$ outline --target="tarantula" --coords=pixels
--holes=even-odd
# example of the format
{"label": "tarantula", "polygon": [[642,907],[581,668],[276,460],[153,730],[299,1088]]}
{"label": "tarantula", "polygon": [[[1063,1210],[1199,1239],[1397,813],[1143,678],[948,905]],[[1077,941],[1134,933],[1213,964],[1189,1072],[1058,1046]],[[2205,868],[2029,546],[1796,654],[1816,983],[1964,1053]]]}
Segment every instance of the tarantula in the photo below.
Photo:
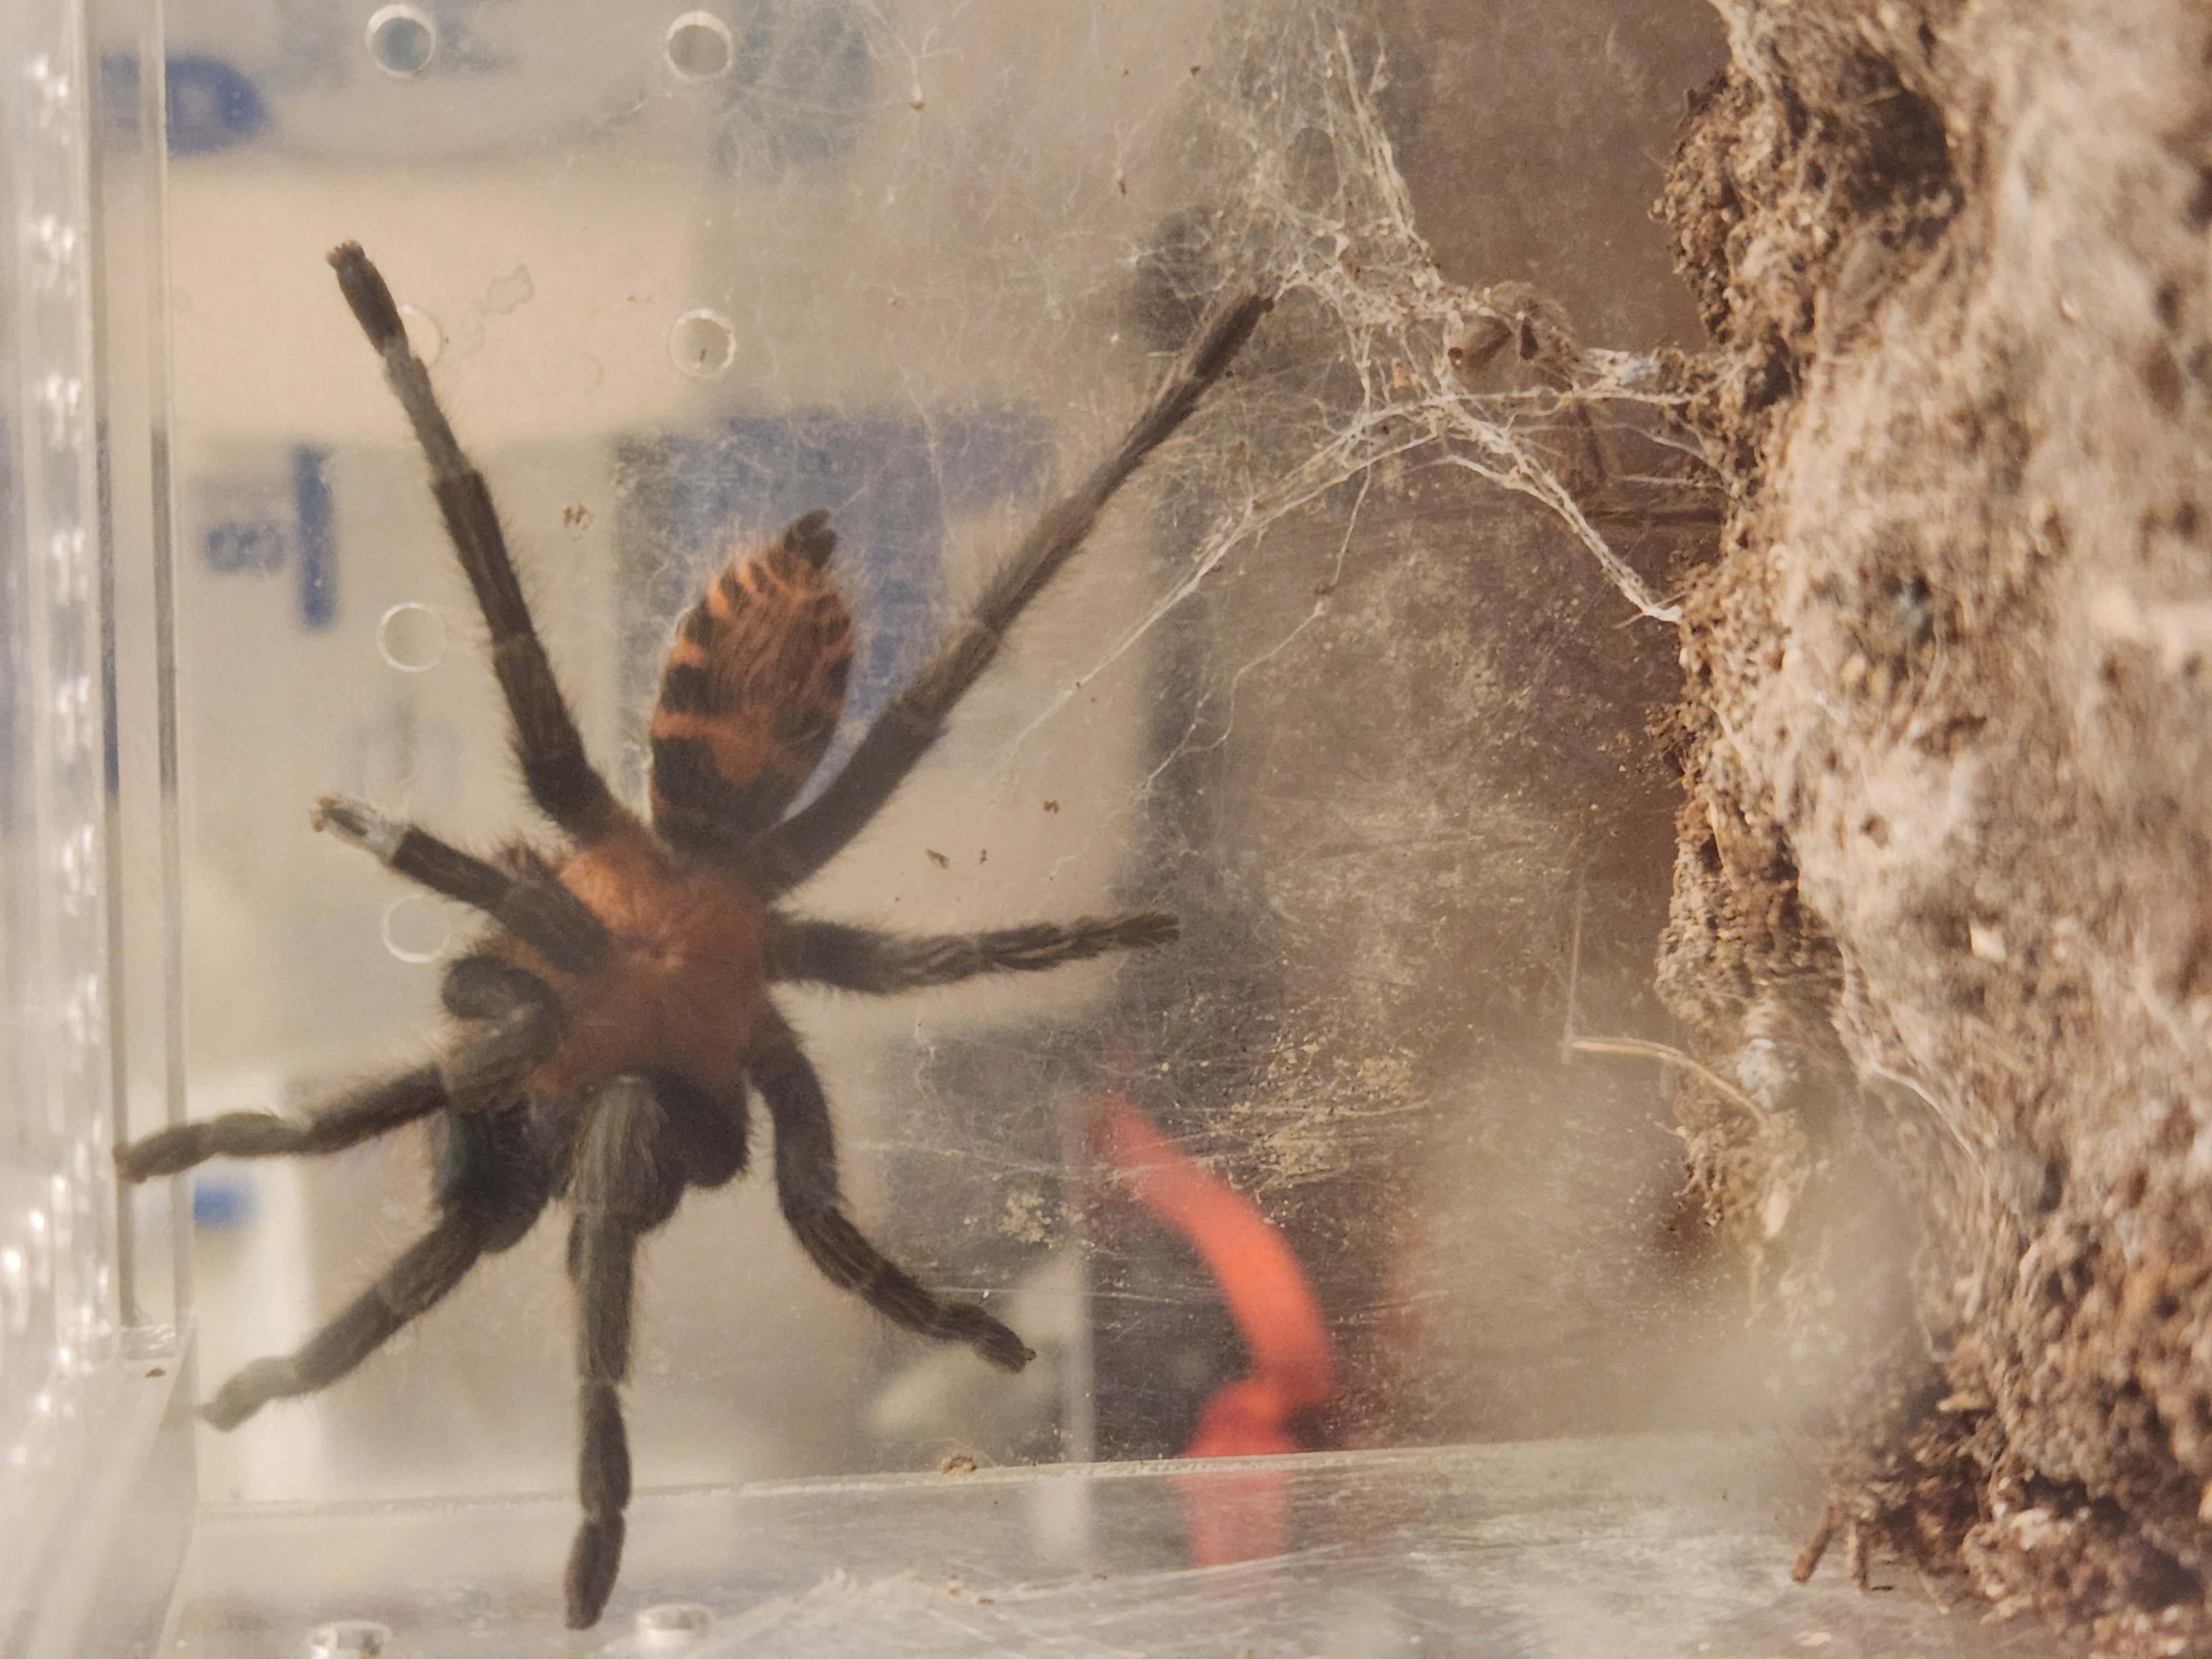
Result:
{"label": "tarantula", "polygon": [[530,616],[484,480],[458,444],[382,276],[356,244],[330,253],[343,297],[376,351],[428,463],[444,524],[483,613],[527,793],[568,843],[551,854],[519,842],[486,861],[354,799],[325,797],[312,820],[416,883],[483,913],[493,926],[445,970],[441,1000],[456,1028],[434,1061],[347,1090],[294,1119],[245,1112],[171,1127],[116,1152],[120,1176],[136,1183],[210,1158],[333,1152],[427,1117],[434,1134],[434,1224],[371,1287],[289,1355],[255,1360],[218,1389],[203,1413],[218,1429],[235,1428],[269,1401],[326,1388],[453,1288],[482,1255],[515,1245],[555,1197],[572,1209],[567,1264],[578,1304],[581,1511],[564,1579],[568,1625],[580,1630],[600,1618],[619,1570],[631,1469],[618,1393],[629,1370],[634,1257],[641,1237],[669,1219],[687,1188],[720,1188],[747,1167],[750,1093],[766,1104],[780,1208],[805,1253],[826,1276],[909,1332],[969,1345],[991,1365],[1018,1371],[1034,1356],[1017,1334],[975,1304],[939,1297],[871,1244],[842,1210],[831,1120],[817,1077],[768,992],[775,981],[805,981],[881,995],[994,972],[1029,971],[1174,939],[1175,918],[1153,911],[957,936],[906,937],[786,915],[775,904],[842,850],[890,799],[997,651],[1006,629],[1084,541],[1104,503],[1228,368],[1270,302],[1246,295],[1217,315],[1110,457],[1044,515],[957,627],[810,804],[787,812],[831,741],[852,658],[852,620],[828,568],[836,539],[820,510],[795,520],[763,549],[739,551],[678,621],[651,718],[650,821],[624,805],[590,762]]}

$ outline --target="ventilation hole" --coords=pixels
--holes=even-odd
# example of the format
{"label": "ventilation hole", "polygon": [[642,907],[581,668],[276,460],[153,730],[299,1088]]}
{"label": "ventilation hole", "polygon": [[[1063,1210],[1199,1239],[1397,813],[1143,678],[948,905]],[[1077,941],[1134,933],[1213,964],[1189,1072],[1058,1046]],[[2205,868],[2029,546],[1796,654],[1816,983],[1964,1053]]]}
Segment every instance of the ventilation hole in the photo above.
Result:
{"label": "ventilation hole", "polygon": [[729,27],[720,18],[703,11],[695,11],[680,15],[670,25],[665,39],[665,52],[671,69],[682,79],[701,82],[716,79],[730,72],[735,56],[733,39]]}
{"label": "ventilation hole", "polygon": [[670,331],[669,350],[677,368],[690,377],[702,380],[714,379],[727,370],[734,361],[737,348],[734,331],[728,320],[710,309],[696,309],[680,315]]}
{"label": "ventilation hole", "polygon": [[392,1633],[388,1626],[370,1620],[343,1620],[316,1627],[309,1636],[309,1651],[314,1659],[371,1659],[386,1652],[390,1644]]}
{"label": "ventilation hole", "polygon": [[436,24],[428,14],[415,5],[401,3],[381,7],[370,18],[364,35],[372,62],[385,74],[398,79],[416,78],[427,71],[437,55],[439,42]]}
{"label": "ventilation hole", "polygon": [[447,647],[447,626],[441,614],[423,604],[410,601],[394,605],[383,613],[378,626],[377,647],[387,665],[405,673],[426,672],[441,661]]}
{"label": "ventilation hole", "polygon": [[[452,939],[452,924],[440,904],[427,895],[408,895],[394,901],[384,912],[380,930],[385,948],[398,960],[415,965],[438,961]],[[352,1653],[352,1649],[340,1648],[330,1650],[335,1653]]]}
{"label": "ventilation hole", "polygon": [[702,1604],[672,1603],[653,1606],[640,1611],[635,1619],[636,1645],[642,1653],[680,1652],[696,1646],[714,1626],[714,1611]]}

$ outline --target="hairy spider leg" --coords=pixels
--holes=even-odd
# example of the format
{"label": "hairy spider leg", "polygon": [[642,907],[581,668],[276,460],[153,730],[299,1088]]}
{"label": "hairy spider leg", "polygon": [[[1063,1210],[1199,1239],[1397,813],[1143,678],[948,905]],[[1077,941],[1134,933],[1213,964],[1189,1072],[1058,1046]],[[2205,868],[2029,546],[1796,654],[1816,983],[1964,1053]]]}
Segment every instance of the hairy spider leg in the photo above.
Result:
{"label": "hairy spider leg", "polygon": [[346,1091],[296,1121],[273,1115],[242,1113],[173,1127],[115,1152],[118,1174],[132,1182],[180,1171],[214,1156],[256,1157],[329,1152],[365,1141],[419,1118],[434,1115],[439,1149],[434,1196],[441,1219],[362,1295],[290,1355],[256,1359],[224,1383],[202,1411],[210,1424],[225,1431],[243,1423],[270,1400],[318,1391],[349,1373],[386,1340],[450,1291],[483,1253],[507,1249],[527,1231],[551,1191],[526,1107],[514,1105],[515,1086],[559,1043],[559,1009],[548,988],[524,969],[493,957],[472,957],[456,961],[445,976],[444,999],[450,1012],[475,1024],[440,1060]]}
{"label": "hairy spider leg", "polygon": [[234,1113],[168,1127],[114,1152],[119,1177],[133,1184],[180,1172],[215,1157],[252,1158],[326,1154],[355,1146],[442,1110],[496,1108],[511,1103],[513,1085],[556,1049],[559,1038],[559,1009],[549,988],[527,971],[492,957],[471,957],[453,963],[446,974],[443,997],[449,1012],[474,1024],[437,1060],[342,1091],[296,1118],[269,1113]]}
{"label": "hairy spider leg", "polygon": [[574,1210],[568,1247],[568,1269],[577,1303],[580,1443],[578,1486],[583,1516],[572,1545],[565,1579],[568,1626],[580,1630],[596,1623],[612,1589],[619,1567],[631,1488],[631,1465],[618,1390],[627,1378],[630,1356],[635,1251],[640,1239],[673,1214],[687,1181],[682,1160],[661,1156],[670,1135],[670,1115],[647,1079],[627,1075],[615,1079],[590,1102],[572,1156],[568,1194]]}
{"label": "hairy spider leg", "polygon": [[441,1064],[430,1062],[399,1074],[357,1085],[313,1107],[300,1119],[268,1113],[238,1112],[168,1127],[115,1151],[114,1160],[120,1178],[132,1184],[180,1172],[215,1157],[255,1158],[330,1153],[356,1146],[444,1109],[449,1097]]}
{"label": "hairy spider leg", "polygon": [[394,820],[363,803],[334,794],[321,797],[310,822],[368,853],[395,872],[433,891],[477,909],[563,971],[582,975],[604,959],[610,942],[606,928],[583,902],[556,881],[522,877],[462,851],[417,826]]}
{"label": "hairy spider leg", "polygon": [[1071,493],[1048,509],[988,587],[967,620],[947,639],[897,698],[874,720],[841,771],[814,800],[763,836],[756,849],[757,867],[773,891],[787,890],[804,882],[839,852],[866,826],[939,736],[950,710],[994,659],[1012,622],[1084,543],[1103,507],[1146,457],[1180,427],[1233,361],[1273,301],[1260,295],[1245,295],[1219,313],[1113,453]]}
{"label": "hairy spider leg", "polygon": [[1085,917],[1066,924],[1042,923],[969,934],[902,936],[846,924],[781,918],[770,945],[769,975],[778,981],[809,982],[871,994],[893,994],[916,988],[945,985],[986,974],[1040,971],[1115,951],[1152,948],[1175,941],[1180,927],[1173,915],[1147,911],[1102,919]]}
{"label": "hairy spider leg", "polygon": [[668,1153],[681,1163],[688,1185],[708,1190],[724,1186],[745,1170],[748,1161],[748,1104],[742,1085],[725,1099],[672,1073],[652,1073],[647,1076],[667,1119],[666,1144]]}
{"label": "hairy spider leg", "polygon": [[574,842],[587,846],[635,822],[591,763],[531,617],[484,479],[459,447],[432,387],[427,368],[410,349],[399,313],[386,283],[358,245],[349,241],[328,255],[349,307],[382,360],[387,381],[404,408],[433,474],[433,489],[457,556],[471,585],[490,635],[494,667],[513,720],[517,754],[532,799]]}
{"label": "hairy spider leg", "polygon": [[767,1106],[774,1129],[775,1170],[780,1207],[796,1239],[817,1267],[839,1288],[850,1290],[900,1328],[937,1340],[965,1342],[988,1363],[1006,1371],[1019,1371],[1035,1355],[1015,1333],[974,1304],[940,1298],[888,1259],[860,1233],[842,1211],[833,1126],[817,1075],[787,1030],[759,1046],[748,1062],[748,1077]]}
{"label": "hairy spider leg", "polygon": [[474,1027],[448,1048],[442,1063],[448,1094],[448,1110],[458,1113],[502,1109],[521,1100],[523,1080],[558,1050],[562,1036],[562,1009],[552,989],[530,970],[489,954],[472,954],[453,961],[443,975],[441,995],[447,1012]]}
{"label": "hairy spider leg", "polygon": [[826,565],[836,542],[819,509],[794,520],[767,547],[734,556],[678,621],[650,720],[652,817],[655,830],[677,848],[741,866],[751,840],[775,823],[818,765],[842,712],[854,651],[851,615]]}
{"label": "hairy spider leg", "polygon": [[503,1251],[525,1237],[551,1195],[544,1147],[526,1106],[500,1111],[441,1116],[435,1194],[439,1219],[418,1242],[399,1255],[374,1285],[289,1355],[256,1359],[224,1383],[202,1411],[206,1420],[219,1430],[234,1429],[272,1400],[318,1392],[349,1373],[380,1345],[451,1291],[483,1254]]}
{"label": "hairy spider leg", "polygon": [[744,1170],[747,1152],[744,1099],[721,1100],[672,1073],[618,1077],[592,1099],[570,1156],[568,1194],[574,1210],[568,1243],[568,1270],[577,1302],[580,1437],[578,1488],[584,1516],[573,1542],[564,1582],[568,1624],[579,1630],[597,1623],[617,1577],[631,1487],[630,1462],[618,1391],[627,1376],[631,1346],[635,1250],[640,1238],[670,1218],[687,1186],[720,1187]]}

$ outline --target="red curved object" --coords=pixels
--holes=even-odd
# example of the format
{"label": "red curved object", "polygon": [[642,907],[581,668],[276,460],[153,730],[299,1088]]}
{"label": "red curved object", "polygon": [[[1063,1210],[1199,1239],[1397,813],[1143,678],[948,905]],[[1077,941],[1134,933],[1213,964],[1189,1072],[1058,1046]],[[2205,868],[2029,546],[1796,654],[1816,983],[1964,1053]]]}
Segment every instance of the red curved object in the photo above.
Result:
{"label": "red curved object", "polygon": [[[1198,1429],[1181,1455],[1195,1458],[1269,1455],[1300,1449],[1289,1425],[1296,1413],[1322,1405],[1334,1389],[1334,1353],[1311,1285],[1288,1243],[1251,1200],[1171,1146],[1140,1112],[1119,1096],[1108,1096],[1095,1112],[1091,1133],[1096,1151],[1134,1199],[1189,1243],[1211,1270],[1254,1364],[1250,1375],[1219,1388],[1203,1407]],[[1212,1476],[1187,1485],[1194,1557],[1202,1566],[1279,1553],[1286,1524],[1286,1496],[1279,1474],[1240,1478]]]}

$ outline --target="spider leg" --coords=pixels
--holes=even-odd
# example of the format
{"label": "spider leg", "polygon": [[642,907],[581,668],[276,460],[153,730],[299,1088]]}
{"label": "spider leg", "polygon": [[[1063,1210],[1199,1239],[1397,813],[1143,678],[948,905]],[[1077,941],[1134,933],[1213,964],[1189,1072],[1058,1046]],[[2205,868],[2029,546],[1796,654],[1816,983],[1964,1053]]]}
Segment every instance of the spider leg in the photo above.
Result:
{"label": "spider leg", "polygon": [[748,1162],[748,1105],[741,1086],[730,1097],[710,1093],[673,1073],[654,1073],[648,1079],[668,1121],[665,1141],[680,1164],[688,1185],[705,1188],[720,1188],[744,1170]]}
{"label": "spider leg", "polygon": [[328,255],[349,307],[383,361],[386,380],[403,406],[433,471],[433,488],[458,557],[473,588],[491,637],[494,667],[514,721],[518,754],[532,798],[574,841],[588,846],[633,822],[588,758],[528,611],[485,481],[461,449],[437,400],[426,368],[410,349],[399,313],[386,281],[357,244],[346,243]]}
{"label": "spider leg", "polygon": [[1038,971],[1115,951],[1148,948],[1170,943],[1179,935],[1176,920],[1164,912],[1143,912],[1108,918],[1082,918],[1067,924],[1044,923],[972,934],[907,937],[831,921],[786,921],[772,945],[769,975],[774,981],[811,982],[877,995],[949,983],[988,973]]}
{"label": "spider leg", "polygon": [[607,930],[583,902],[556,882],[526,879],[459,849],[420,828],[389,817],[366,804],[332,794],[319,800],[311,823],[370,854],[397,873],[443,896],[477,908],[564,972],[586,973],[603,958],[608,944]]}
{"label": "spider leg", "polygon": [[444,995],[449,1012],[478,1024],[437,1060],[344,1091],[296,1118],[268,1113],[234,1113],[169,1127],[114,1152],[118,1176],[134,1183],[183,1171],[214,1157],[256,1158],[331,1153],[363,1142],[443,1109],[468,1110],[510,1105],[512,1085],[552,1053],[560,1036],[559,1007],[550,991],[532,974],[495,957],[472,957],[457,960],[447,971]]}
{"label": "spider leg", "polygon": [[529,1073],[554,1054],[562,1034],[560,1003],[550,988],[531,972],[495,956],[475,955],[458,958],[447,968],[441,995],[447,1011],[475,1027],[450,1047],[441,1064],[453,1111],[500,1110],[514,1103],[518,1085]]}
{"label": "spider leg", "polygon": [[780,1206],[787,1224],[806,1255],[833,1284],[853,1291],[901,1328],[935,1340],[966,1342],[986,1361],[1005,1370],[1019,1371],[1035,1355],[1015,1333],[974,1304],[941,1299],[884,1256],[843,1213],[837,1176],[834,1131],[818,1077],[789,1034],[753,1057],[747,1073],[768,1107],[775,1131],[775,1169]]}
{"label": "spider leg", "polygon": [[612,1589],[620,1563],[631,1483],[630,1460],[618,1393],[629,1365],[635,1259],[638,1240],[672,1215],[687,1182],[682,1158],[666,1157],[671,1118],[650,1079],[627,1075],[614,1080],[594,1098],[572,1154],[568,1193],[574,1211],[568,1267],[577,1297],[580,1436],[579,1493],[584,1516],[574,1540],[566,1572],[567,1624],[574,1630],[596,1624]]}
{"label": "spider leg", "polygon": [[993,578],[967,622],[943,644],[900,696],[875,720],[843,768],[816,799],[762,837],[756,852],[762,877],[776,891],[796,886],[828,862],[868,823],[940,734],[946,715],[994,657],[1007,628],[1085,539],[1103,507],[1144,459],[1181,426],[1240,350],[1272,302],[1260,295],[1245,295],[1218,314],[1114,453],[1066,496],[1048,508],[1003,568]]}
{"label": "spider leg", "polygon": [[205,1420],[219,1430],[236,1428],[270,1401],[319,1391],[348,1374],[401,1327],[443,1297],[473,1265],[483,1249],[477,1225],[466,1216],[447,1215],[398,1258],[374,1284],[291,1355],[257,1358],[224,1382],[201,1412]]}
{"label": "spider leg", "polygon": [[173,1125],[115,1151],[114,1160],[121,1179],[134,1183],[180,1172],[214,1157],[254,1158],[329,1153],[357,1145],[443,1109],[450,1099],[440,1065],[434,1062],[352,1088],[314,1106],[299,1119],[266,1113],[232,1112],[211,1119]]}
{"label": "spider leg", "polygon": [[235,1428],[271,1400],[317,1392],[345,1376],[404,1325],[432,1307],[459,1283],[483,1254],[505,1249],[525,1236],[550,1197],[550,1187],[532,1137],[526,1108],[496,1113],[445,1117],[438,1164],[436,1198],[441,1217],[422,1237],[399,1255],[374,1285],[289,1355],[256,1359],[225,1382],[202,1411],[204,1419],[221,1431]]}

